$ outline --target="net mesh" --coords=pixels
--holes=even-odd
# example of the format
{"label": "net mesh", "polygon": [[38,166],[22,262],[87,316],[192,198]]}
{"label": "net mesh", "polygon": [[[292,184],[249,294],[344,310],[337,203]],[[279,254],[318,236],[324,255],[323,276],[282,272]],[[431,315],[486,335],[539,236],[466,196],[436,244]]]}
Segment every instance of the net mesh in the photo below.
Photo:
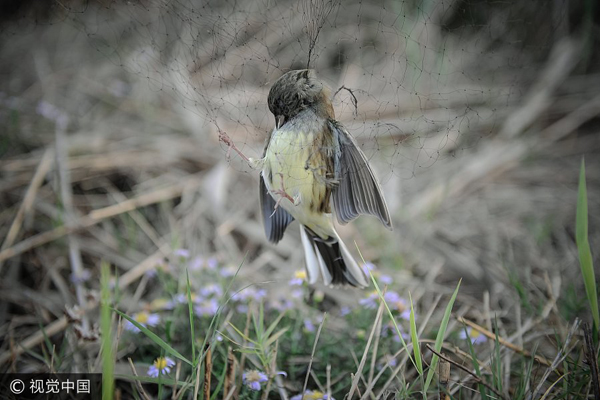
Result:
{"label": "net mesh", "polygon": [[566,31],[568,7],[562,2],[533,2],[509,4],[486,1],[401,1],[397,2],[331,1],[274,2],[261,0],[207,2],[181,1],[88,2],[57,3],[38,11],[45,19],[22,18],[3,30],[5,40],[27,31],[40,34],[40,26],[60,25],[64,35],[73,36],[72,50],[66,42],[59,55],[79,61],[83,68],[94,68],[86,60],[88,52],[96,60],[108,60],[122,78],[98,81],[112,94],[134,96],[151,104],[167,103],[187,125],[190,133],[202,138],[216,139],[215,132],[225,131],[244,151],[255,157],[260,156],[264,139],[275,123],[265,104],[269,87],[281,74],[291,69],[311,67],[336,93],[334,104],[337,117],[357,139],[369,158],[375,157],[383,183],[394,177],[410,178],[444,158],[456,156],[499,128],[508,111],[515,107],[553,45]]}

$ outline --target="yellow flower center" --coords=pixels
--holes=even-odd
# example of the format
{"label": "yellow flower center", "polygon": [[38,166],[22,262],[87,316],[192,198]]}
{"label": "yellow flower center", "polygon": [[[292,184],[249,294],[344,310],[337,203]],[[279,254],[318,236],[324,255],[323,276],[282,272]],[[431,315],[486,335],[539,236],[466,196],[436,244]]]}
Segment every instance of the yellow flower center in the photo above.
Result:
{"label": "yellow flower center", "polygon": [[298,279],[306,280],[307,276],[306,271],[304,270],[299,270],[295,272],[295,278]]}
{"label": "yellow flower center", "polygon": [[472,329],[470,333],[470,336],[474,339],[478,338],[481,334],[478,330],[474,329]]}
{"label": "yellow flower center", "polygon": [[159,357],[154,361],[154,365],[158,370],[162,370],[167,367],[167,359],[164,357]]}
{"label": "yellow flower center", "polygon": [[304,399],[307,400],[316,400],[321,399],[324,397],[324,393],[319,391],[314,391],[309,395],[304,394]]}
{"label": "yellow flower center", "polygon": [[153,301],[152,300],[151,307],[153,309],[160,309],[167,306],[167,305],[169,301],[165,298],[158,298]]}
{"label": "yellow flower center", "polygon": [[254,370],[252,371],[250,371],[246,372],[246,380],[250,382],[256,382],[260,381],[261,377],[258,371]]}
{"label": "yellow flower center", "polygon": [[148,313],[144,312],[141,312],[137,314],[136,313],[135,320],[141,324],[144,324],[148,322],[149,317]]}

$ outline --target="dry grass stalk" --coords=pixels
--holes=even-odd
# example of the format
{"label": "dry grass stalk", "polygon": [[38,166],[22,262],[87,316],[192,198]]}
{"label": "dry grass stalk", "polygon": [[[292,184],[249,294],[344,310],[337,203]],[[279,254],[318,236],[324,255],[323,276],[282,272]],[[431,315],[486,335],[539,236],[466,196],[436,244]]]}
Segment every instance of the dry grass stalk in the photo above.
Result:
{"label": "dry grass stalk", "polygon": [[[66,165],[68,159],[67,148],[68,148],[66,136],[63,128],[57,125],[56,130],[56,163],[58,171],[61,201],[64,209],[67,225],[71,225],[75,223],[77,216],[74,210],[72,191],[72,185],[69,171]],[[79,277],[83,276],[84,270],[78,238],[71,234],[67,234],[67,238],[69,250],[69,258],[71,267],[72,275],[78,278],[74,280],[75,292],[79,309],[84,309],[85,305],[85,290]],[[81,317],[81,328],[84,336],[90,335],[90,324],[87,315],[84,313]]]}
{"label": "dry grass stalk", "polygon": [[579,326],[581,322],[579,319],[576,319],[572,325],[568,333],[564,343],[562,347],[557,351],[557,355],[541,377],[539,382],[534,391],[528,396],[528,400],[535,399],[537,398],[538,393],[540,393],[550,374],[556,371],[563,375],[564,375],[560,370],[559,366],[562,362],[573,349],[574,348],[568,348],[574,335],[579,330]]}
{"label": "dry grass stalk", "polygon": [[518,108],[509,117],[504,124],[498,135],[501,139],[508,139],[515,138],[519,135],[528,127],[549,107],[552,96],[558,87],[566,78],[576,65],[580,59],[580,54],[581,48],[576,39],[567,37],[555,44],[545,68],[541,73],[539,79],[529,90],[529,92],[523,100],[523,106]]}
{"label": "dry grass stalk", "polygon": [[192,398],[197,399],[198,397],[200,386],[201,366],[202,368],[203,363],[199,362],[196,369],[195,374],[194,393]]}
{"label": "dry grass stalk", "polygon": [[330,399],[331,399],[331,364],[328,363],[326,369],[326,376],[327,380],[326,385],[326,390],[327,398]]}
{"label": "dry grass stalk", "polygon": [[384,301],[380,301],[379,307],[368,339],[364,350],[362,358],[352,381],[352,384],[347,397],[350,400],[353,398],[354,393],[358,387],[358,383],[362,376],[362,372],[365,364],[368,353],[371,347],[371,343],[376,332],[379,324],[379,320],[382,319],[384,308],[385,310],[385,305]]}
{"label": "dry grass stalk", "polygon": [[[135,384],[139,394],[143,397],[144,400],[152,400],[152,397],[148,395],[148,394],[144,389],[142,384],[139,380],[135,379],[134,380]],[[132,372],[135,377],[139,377],[133,362],[130,357],[129,359],[128,357],[128,361]]]}
{"label": "dry grass stalk", "polygon": [[272,382],[277,370],[276,361],[279,343],[277,339],[274,345],[274,349],[271,355],[271,359],[269,365],[267,369],[267,373],[269,374],[267,382],[265,388],[262,393],[261,400],[267,400],[271,389]]}
{"label": "dry grass stalk", "polygon": [[223,389],[223,400],[227,400],[231,395],[233,391],[233,387],[235,382],[235,365],[236,361],[233,354],[232,347],[228,346],[226,366],[226,372],[224,380]]}
{"label": "dry grass stalk", "polygon": [[[35,333],[24,339],[20,342],[18,347],[0,354],[0,364],[14,359],[24,352],[38,345],[44,341],[46,337],[50,337],[64,330],[69,324],[69,319],[65,316],[62,317],[51,323]],[[170,248],[167,244],[160,249],[137,266],[123,275],[119,280],[119,289],[123,290],[142,276],[146,272],[156,266],[159,260],[161,260]],[[95,309],[98,305],[98,300],[91,300],[82,311],[85,312]]]}
{"label": "dry grass stalk", "polygon": [[[507,399],[503,394],[499,392],[492,386],[488,383],[481,379],[474,373],[467,368],[460,364],[447,357],[441,353],[436,352],[434,348],[427,344],[428,349],[433,353],[437,355],[442,360],[449,364],[446,368],[447,368],[449,372],[450,364],[455,366],[470,375],[472,379],[476,382],[482,384],[487,388],[496,394],[500,399]],[[448,382],[446,380],[446,385]]]}
{"label": "dry grass stalk", "polygon": [[[439,398],[445,400],[450,399],[448,393],[447,395],[448,389],[448,384],[450,379],[451,363],[444,358],[440,358],[438,366],[438,374],[439,378],[438,381],[440,386],[439,391]],[[443,356],[443,353],[439,353]],[[430,348],[429,344],[427,347]]]}
{"label": "dry grass stalk", "polygon": [[71,233],[93,226],[106,219],[141,208],[146,206],[178,197],[186,190],[191,190],[199,185],[198,179],[195,176],[180,183],[174,184],[165,188],[141,195],[118,204],[95,210],[80,218],[76,225],[63,225],[49,231],[44,232],[24,240],[17,244],[4,250],[0,251],[0,262],[25,252],[34,248],[51,242]]}
{"label": "dry grass stalk", "polygon": [[[470,162],[461,167],[460,173],[454,173],[454,177],[443,183],[428,189],[422,196],[421,202],[412,206],[412,213],[419,214],[427,211],[447,197],[459,196],[470,186],[490,177],[495,176],[519,165],[519,161],[531,152],[532,148],[548,145],[571,133],[575,129],[589,119],[597,115],[598,101],[597,97],[574,112],[573,116],[561,122],[554,123],[545,135],[542,131],[537,137],[518,137],[549,107],[551,95],[574,67],[578,58],[578,48],[571,39],[567,39],[557,45],[552,57],[548,61],[546,70],[542,75],[539,81],[530,92],[525,104],[516,110],[506,121],[497,137],[475,153]],[[512,139],[508,144],[506,138]],[[539,136],[544,138],[540,143]],[[545,88],[540,92],[539,87]]]}
{"label": "dry grass stalk", "polygon": [[[538,362],[544,365],[549,366],[551,365],[550,361],[544,357],[539,355],[535,355],[519,346],[513,344],[508,341],[502,337],[498,336],[498,342],[502,345],[510,349],[527,357],[531,357]],[[468,325],[493,341],[496,340],[496,336],[494,333],[479,325],[462,317],[458,317],[458,321]]]}
{"label": "dry grass stalk", "polygon": [[324,313],[323,318],[319,327],[316,334],[309,362],[308,367],[303,386],[302,395],[301,400],[303,400],[305,393],[307,389],[308,382],[311,371],[312,365],[318,342],[321,332],[326,320],[327,314],[328,313]]}
{"label": "dry grass stalk", "polygon": [[205,356],[204,361],[205,365],[204,376],[204,400],[210,400],[211,394],[211,388],[212,366],[212,353],[210,344],[205,345]]}
{"label": "dry grass stalk", "polygon": [[[182,362],[178,360],[176,365],[175,378],[175,382],[179,382],[180,377],[181,369]],[[176,400],[178,396],[177,397],[178,390],[178,386],[177,384],[173,386],[173,390],[171,398],[173,399],[171,400]]]}
{"label": "dry grass stalk", "polygon": [[[52,148],[47,148],[43,155],[36,170],[22,202],[3,242],[0,250],[4,250],[13,245],[21,229],[25,217],[31,209],[39,188],[48,172],[51,168],[54,160],[54,152]],[[0,275],[2,272],[3,261],[0,261]]]}

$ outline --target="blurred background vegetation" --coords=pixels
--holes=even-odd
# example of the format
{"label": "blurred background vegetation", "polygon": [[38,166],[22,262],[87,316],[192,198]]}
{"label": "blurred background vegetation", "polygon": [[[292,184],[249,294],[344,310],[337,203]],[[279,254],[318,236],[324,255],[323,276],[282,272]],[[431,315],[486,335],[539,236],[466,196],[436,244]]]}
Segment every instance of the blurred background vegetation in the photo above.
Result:
{"label": "blurred background vegetation", "polygon": [[[205,358],[204,345],[211,344],[214,368],[211,392],[220,397],[224,387],[229,346],[237,366],[235,397],[253,398],[252,381],[240,378],[246,370],[268,374],[269,388],[254,374],[264,397],[285,398],[308,388],[341,398],[358,387],[355,397],[420,397],[423,386],[386,313],[377,314],[378,294],[306,285],[302,280],[303,254],[294,227],[276,247],[266,241],[260,219],[257,192],[258,176],[218,139],[225,132],[247,156],[258,158],[274,122],[265,102],[271,84],[287,70],[310,66],[333,89],[336,116],[355,136],[380,177],[396,229],[391,233],[367,216],[339,229],[343,239],[357,246],[387,294],[392,313],[407,334],[410,291],[426,363],[434,353],[425,345],[435,338],[451,295],[462,278],[446,335],[445,354],[472,374],[452,364],[448,384],[435,380],[440,392],[453,398],[585,398],[594,392],[593,369],[584,356],[585,341],[576,318],[592,323],[574,237],[580,162],[586,160],[590,248],[598,266],[600,187],[600,7],[593,0],[520,1],[502,2],[487,0],[407,1],[123,1],[2,2],[0,35],[0,371],[100,371],[108,359],[114,363],[119,396],[192,398],[205,363],[182,364],[169,348],[192,361]],[[101,263],[111,266],[104,290],[110,290],[110,305],[156,332],[164,346],[115,312],[102,332],[113,331],[114,354],[102,359],[99,320]],[[143,377],[158,358],[170,356],[176,363],[168,378],[189,383],[185,390],[173,393],[173,382],[135,386],[134,370]],[[460,338],[466,327],[473,337],[490,333],[487,344]],[[360,369],[364,349],[369,351],[368,363]]]}

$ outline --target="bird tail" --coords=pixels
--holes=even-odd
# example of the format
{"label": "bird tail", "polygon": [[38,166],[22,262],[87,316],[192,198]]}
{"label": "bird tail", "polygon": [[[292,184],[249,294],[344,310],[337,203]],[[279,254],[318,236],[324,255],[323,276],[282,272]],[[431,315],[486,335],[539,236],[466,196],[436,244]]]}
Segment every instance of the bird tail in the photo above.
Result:
{"label": "bird tail", "polygon": [[314,284],[321,274],[326,285],[348,285],[363,288],[368,286],[368,282],[364,273],[334,230],[334,235],[325,240],[315,234],[308,228],[300,224],[301,238],[304,249],[309,283]]}

